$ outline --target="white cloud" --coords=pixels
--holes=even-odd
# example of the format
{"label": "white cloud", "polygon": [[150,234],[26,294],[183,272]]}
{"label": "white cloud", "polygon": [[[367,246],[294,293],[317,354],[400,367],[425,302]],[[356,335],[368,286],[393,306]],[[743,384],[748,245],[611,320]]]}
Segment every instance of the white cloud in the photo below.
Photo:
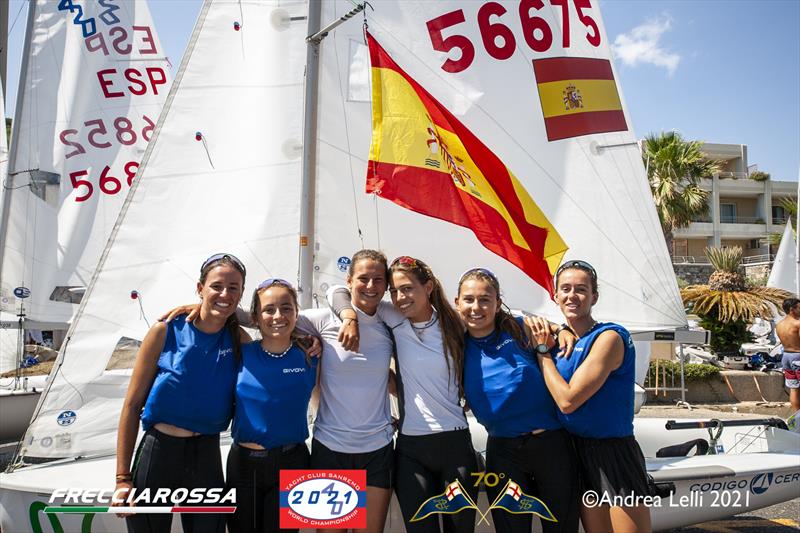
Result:
{"label": "white cloud", "polygon": [[663,34],[671,29],[671,18],[667,15],[663,15],[658,19],[651,19],[634,28],[629,32],[618,35],[611,46],[615,57],[622,61],[625,65],[634,67],[640,64],[650,64],[667,69],[669,77],[673,75],[681,59],[680,55],[669,51],[661,47],[659,42]]}

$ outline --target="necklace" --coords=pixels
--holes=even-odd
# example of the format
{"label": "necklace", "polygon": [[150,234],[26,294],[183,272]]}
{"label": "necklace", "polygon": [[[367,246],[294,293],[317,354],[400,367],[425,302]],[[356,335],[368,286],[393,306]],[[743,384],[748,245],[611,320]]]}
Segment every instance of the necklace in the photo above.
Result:
{"label": "necklace", "polygon": [[415,331],[420,332],[431,327],[432,326],[438,321],[438,317],[435,313],[434,316],[427,322],[420,326],[414,325],[416,324],[412,322],[411,324]]}
{"label": "necklace", "polygon": [[271,357],[276,358],[281,358],[286,355],[293,345],[293,343],[290,343],[289,345],[283,352],[279,353],[274,353],[266,349],[262,346],[262,350]]}

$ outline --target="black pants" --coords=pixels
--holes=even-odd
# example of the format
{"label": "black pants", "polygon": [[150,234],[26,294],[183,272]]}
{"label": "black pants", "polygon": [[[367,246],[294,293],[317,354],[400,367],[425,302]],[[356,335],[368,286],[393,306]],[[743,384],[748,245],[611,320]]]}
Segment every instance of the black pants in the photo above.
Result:
{"label": "black pants", "polygon": [[395,448],[396,466],[395,490],[408,533],[440,533],[439,515],[442,517],[443,532],[473,533],[475,524],[475,510],[464,510],[456,514],[440,515],[436,514],[415,522],[409,522],[424,501],[432,497],[443,493],[448,485],[457,479],[476,503],[478,490],[475,486],[475,478],[470,475],[479,469],[468,429],[418,436],[398,435]]}
{"label": "black pants", "polygon": [[227,461],[227,489],[235,488],[237,496],[237,511],[228,517],[228,528],[231,533],[253,532],[254,533],[299,531],[279,528],[279,498],[280,494],[279,473],[281,469],[307,469],[309,465],[309,451],[305,443],[268,450],[252,450],[233,444],[230,450]]}
{"label": "black pants", "polygon": [[[151,428],[145,434],[137,449],[133,472],[133,485],[139,494],[145,488],[149,488],[152,496],[158,488],[185,488],[190,490],[194,488],[224,488],[224,480],[220,454],[219,435],[204,435],[192,437],[173,437]],[[170,531],[172,520],[172,514],[136,514],[126,519],[128,533],[160,533]],[[183,531],[187,533],[223,533],[225,525],[224,514],[180,514]],[[164,503],[150,503],[151,506],[172,506],[172,502]],[[139,501],[138,506],[148,505]]]}
{"label": "black pants", "polygon": [[[489,501],[493,503],[509,479],[515,481],[525,494],[537,497],[545,503],[558,521],[541,520],[543,533],[568,532],[577,532],[579,519],[578,469],[573,445],[569,434],[564,430],[553,430],[533,435],[528,435],[512,438],[489,437],[487,443],[487,471],[497,474],[503,480],[494,487],[487,487]],[[532,514],[512,514],[502,509],[492,509],[492,516],[496,531],[500,533],[530,533]]]}

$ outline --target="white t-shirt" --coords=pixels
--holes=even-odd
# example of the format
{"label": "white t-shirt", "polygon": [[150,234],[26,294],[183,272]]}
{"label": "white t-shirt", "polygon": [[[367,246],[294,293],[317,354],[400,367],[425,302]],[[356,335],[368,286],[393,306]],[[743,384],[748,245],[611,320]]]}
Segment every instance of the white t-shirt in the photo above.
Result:
{"label": "white t-shirt", "polygon": [[[392,330],[397,345],[398,377],[398,389],[401,396],[402,416],[400,432],[406,435],[424,435],[467,428],[468,424],[458,398],[458,392],[454,365],[445,359],[441,327],[438,319],[427,328],[421,329],[425,324],[412,324],[391,303],[381,302],[377,314]],[[438,318],[435,309],[434,317]]]}
{"label": "white t-shirt", "polygon": [[[337,338],[341,322],[329,309],[302,310],[301,315],[307,319],[322,338],[323,351],[320,364],[320,403],[313,431],[314,438],[331,450],[347,453],[365,453],[380,449],[392,441],[394,431],[392,426],[388,389],[389,367],[393,346],[387,327],[375,316],[368,315],[357,309],[360,340],[358,353],[344,350]],[[301,322],[297,326],[304,330],[306,323]]]}

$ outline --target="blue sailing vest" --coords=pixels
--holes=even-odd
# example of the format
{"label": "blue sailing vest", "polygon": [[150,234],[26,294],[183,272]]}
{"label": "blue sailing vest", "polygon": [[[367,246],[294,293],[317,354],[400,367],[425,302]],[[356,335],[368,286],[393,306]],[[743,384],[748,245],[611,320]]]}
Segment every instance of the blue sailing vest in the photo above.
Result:
{"label": "blue sailing vest", "polygon": [[163,349],[158,361],[158,370],[141,416],[143,428],[147,430],[157,423],[165,423],[202,434],[218,434],[228,427],[233,411],[234,390],[236,381],[237,362],[233,352],[232,340],[227,328],[211,334],[205,333],[185,321],[185,316],[181,316],[169,322]]}
{"label": "blue sailing vest", "polygon": [[263,350],[259,341],[242,346],[242,364],[238,374],[236,389],[236,404],[232,433],[235,443],[245,442],[256,443],[268,449],[305,441],[308,436],[307,410],[312,391],[316,383],[318,358],[312,358],[307,364],[305,352],[294,344],[283,357],[274,357]]}
{"label": "blue sailing vest", "polygon": [[467,402],[477,419],[486,429],[489,435],[500,437],[516,437],[538,429],[552,430],[562,427],[557,415],[557,408],[546,386],[535,354],[520,347],[508,333],[495,332],[486,337],[476,339],[465,333],[464,389]]}
{"label": "blue sailing vest", "polygon": [[588,355],[597,337],[604,331],[611,330],[619,334],[624,344],[624,357],[620,367],[611,372],[601,388],[573,413],[569,414],[559,413],[559,417],[566,429],[576,435],[588,438],[607,438],[624,437],[633,435],[635,363],[635,349],[629,332],[621,326],[613,323],[597,323],[588,333],[579,339],[570,357],[556,359],[556,367],[564,379],[568,382]]}

